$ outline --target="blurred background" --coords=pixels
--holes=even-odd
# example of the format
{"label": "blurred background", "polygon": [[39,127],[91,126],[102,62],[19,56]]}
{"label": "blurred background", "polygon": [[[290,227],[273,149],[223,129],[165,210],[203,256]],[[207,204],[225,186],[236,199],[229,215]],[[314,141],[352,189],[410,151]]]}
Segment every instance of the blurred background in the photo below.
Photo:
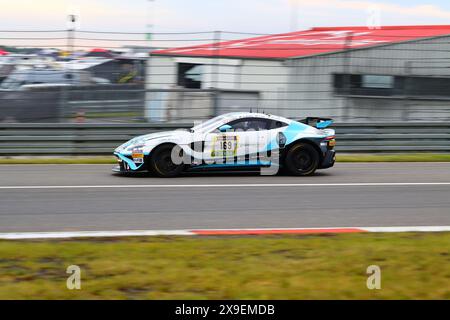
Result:
{"label": "blurred background", "polygon": [[322,116],[332,117],[339,122],[450,121],[450,26],[399,26],[373,29],[365,27],[344,27],[318,28],[275,35],[261,35],[235,32],[217,31],[194,33],[132,33],[85,31],[81,30],[23,31],[0,31],[1,39],[11,44],[0,46],[0,121],[5,122],[188,122],[212,117],[226,112],[257,110],[289,117]]}
{"label": "blurred background", "polygon": [[[449,139],[446,124],[450,119],[450,25],[444,24],[450,16],[449,5],[439,1],[432,5],[413,2],[397,1],[389,3],[325,0],[315,4],[300,0],[272,0],[246,3],[217,1],[211,4],[193,0],[188,6],[178,1],[136,1],[132,6],[118,1],[95,1],[92,7],[85,1],[43,2],[21,1],[7,2],[2,13],[4,22],[0,28],[0,122],[3,154],[15,154],[19,148],[37,149],[40,145],[66,147],[62,142],[38,140],[31,148],[23,137],[64,135],[62,131],[36,131],[43,128],[68,129],[71,123],[90,130],[123,125],[114,140],[100,146],[106,148],[128,137],[123,128],[139,128],[130,133],[188,125],[195,121],[207,119],[231,111],[258,111],[294,118],[313,116],[332,117],[338,124],[347,125],[351,134],[362,123],[368,124],[366,133],[419,133],[424,124],[431,124],[438,136],[430,137],[422,149],[413,148],[401,150],[396,145],[406,147],[403,138],[399,137],[374,149],[380,151],[447,151]],[[386,131],[386,125],[410,124],[404,131]],[[368,137],[359,145],[364,146],[374,137]],[[112,131],[103,131],[103,135],[113,135]]]}

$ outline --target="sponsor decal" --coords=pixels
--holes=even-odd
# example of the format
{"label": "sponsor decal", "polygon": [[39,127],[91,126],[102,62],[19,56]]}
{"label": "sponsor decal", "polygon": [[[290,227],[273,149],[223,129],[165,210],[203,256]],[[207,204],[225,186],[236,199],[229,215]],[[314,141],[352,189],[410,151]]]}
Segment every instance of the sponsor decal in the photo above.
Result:
{"label": "sponsor decal", "polygon": [[239,142],[239,140],[238,136],[220,135],[216,137],[214,137],[213,146],[211,154],[211,157],[233,157],[237,155],[237,151]]}
{"label": "sponsor decal", "polygon": [[142,164],[144,161],[144,154],[142,149],[140,148],[134,148],[132,152],[132,158],[134,163],[138,164]]}

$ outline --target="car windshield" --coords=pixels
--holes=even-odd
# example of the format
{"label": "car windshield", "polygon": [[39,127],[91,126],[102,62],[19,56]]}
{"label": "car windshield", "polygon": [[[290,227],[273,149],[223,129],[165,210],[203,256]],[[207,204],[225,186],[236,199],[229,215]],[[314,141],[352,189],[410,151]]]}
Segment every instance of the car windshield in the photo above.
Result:
{"label": "car windshield", "polygon": [[223,121],[226,117],[225,115],[221,115],[221,116],[216,117],[201,123],[191,128],[192,133],[193,132],[206,131],[209,129],[214,129],[216,125],[217,125]]}

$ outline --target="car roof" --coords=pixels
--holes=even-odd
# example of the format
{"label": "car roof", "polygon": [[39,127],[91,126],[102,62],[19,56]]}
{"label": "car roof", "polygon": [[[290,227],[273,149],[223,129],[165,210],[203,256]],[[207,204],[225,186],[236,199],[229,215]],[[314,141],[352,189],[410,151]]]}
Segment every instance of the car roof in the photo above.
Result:
{"label": "car roof", "polygon": [[282,117],[269,114],[262,113],[256,112],[230,112],[232,113],[223,114],[222,116],[228,119],[233,119],[250,118],[254,117],[267,119],[278,120],[288,122],[292,122],[292,120]]}
{"label": "car roof", "polygon": [[258,112],[257,113],[249,112],[233,112],[222,114],[205,122],[199,124],[192,129],[206,132],[212,128],[220,124],[228,123],[228,122],[245,118],[257,118],[266,119],[284,122],[289,125],[294,121],[286,118]]}

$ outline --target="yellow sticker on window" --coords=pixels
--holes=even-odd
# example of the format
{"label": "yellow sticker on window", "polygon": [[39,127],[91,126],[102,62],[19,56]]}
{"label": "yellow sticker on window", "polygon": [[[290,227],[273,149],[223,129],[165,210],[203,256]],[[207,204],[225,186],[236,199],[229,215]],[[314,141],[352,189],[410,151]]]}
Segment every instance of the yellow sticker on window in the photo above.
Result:
{"label": "yellow sticker on window", "polygon": [[222,136],[217,136],[214,138],[212,150],[211,155],[211,157],[232,157],[237,155],[238,141],[238,136],[234,136],[220,135]]}

